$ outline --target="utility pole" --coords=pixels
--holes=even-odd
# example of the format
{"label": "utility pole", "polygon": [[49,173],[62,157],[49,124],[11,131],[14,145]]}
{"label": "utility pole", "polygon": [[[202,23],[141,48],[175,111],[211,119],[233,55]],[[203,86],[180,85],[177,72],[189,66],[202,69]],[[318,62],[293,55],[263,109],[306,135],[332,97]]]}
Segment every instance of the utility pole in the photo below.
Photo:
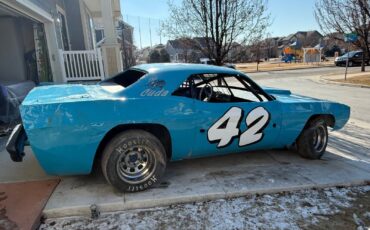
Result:
{"label": "utility pole", "polygon": [[152,48],[152,40],[151,27],[151,21],[149,17],[149,29],[150,41],[150,45]]}
{"label": "utility pole", "polygon": [[138,16],[139,26],[139,31],[140,45],[141,50],[143,48],[142,45],[141,29],[141,27],[140,23],[141,25],[140,20],[140,16]]}
{"label": "utility pole", "polygon": [[160,44],[162,44],[161,31],[162,31],[161,24],[161,20],[159,20],[159,32]]}

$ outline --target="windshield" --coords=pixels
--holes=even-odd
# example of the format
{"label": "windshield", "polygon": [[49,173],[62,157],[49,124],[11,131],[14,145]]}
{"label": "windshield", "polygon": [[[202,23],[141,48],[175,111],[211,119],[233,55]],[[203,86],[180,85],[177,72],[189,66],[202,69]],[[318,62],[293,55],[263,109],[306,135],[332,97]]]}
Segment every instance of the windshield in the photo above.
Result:
{"label": "windshield", "polygon": [[125,88],[135,83],[136,82],[145,75],[147,74],[146,72],[141,70],[135,69],[129,69],[125,71],[114,76],[113,77],[103,81],[99,84],[104,85],[108,85],[113,84],[111,83],[117,84]]}
{"label": "windshield", "polygon": [[343,55],[341,56],[343,57],[349,57],[347,56],[352,57],[356,54],[360,52],[357,51],[353,51],[346,53]]}

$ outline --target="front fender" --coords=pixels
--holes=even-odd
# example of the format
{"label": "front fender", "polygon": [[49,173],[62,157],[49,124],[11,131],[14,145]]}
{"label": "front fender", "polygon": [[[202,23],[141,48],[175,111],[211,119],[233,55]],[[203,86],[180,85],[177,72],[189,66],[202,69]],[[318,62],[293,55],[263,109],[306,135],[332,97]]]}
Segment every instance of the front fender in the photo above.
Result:
{"label": "front fender", "polygon": [[333,129],[333,130],[337,130],[343,128],[348,121],[350,117],[350,107],[346,105],[338,103],[333,103],[331,113],[334,117],[335,119],[335,123]]}

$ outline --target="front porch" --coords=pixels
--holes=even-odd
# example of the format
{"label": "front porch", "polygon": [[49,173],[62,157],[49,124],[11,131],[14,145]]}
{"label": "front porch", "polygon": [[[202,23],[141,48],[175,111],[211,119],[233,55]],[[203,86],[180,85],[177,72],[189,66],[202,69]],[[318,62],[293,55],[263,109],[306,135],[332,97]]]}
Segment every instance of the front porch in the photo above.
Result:
{"label": "front porch", "polygon": [[[120,50],[120,45],[117,40],[116,28],[121,20],[120,0],[112,0],[108,1],[98,0],[80,0],[80,12],[84,27],[85,27],[84,31],[85,43],[90,44],[84,47],[88,48],[83,50],[74,49],[72,44],[71,50],[59,50],[60,62],[62,69],[63,81],[66,82],[81,81],[102,80],[119,72],[122,71],[122,60]],[[101,31],[101,36],[96,36],[96,30],[98,27]],[[73,27],[70,24],[68,28]]]}
{"label": "front porch", "polygon": [[106,75],[105,75],[102,56],[101,49],[99,48],[94,50],[70,51],[66,51],[60,50],[59,56],[60,54],[61,65],[65,67],[62,70],[63,78],[64,82],[87,81],[97,81],[104,80]]}

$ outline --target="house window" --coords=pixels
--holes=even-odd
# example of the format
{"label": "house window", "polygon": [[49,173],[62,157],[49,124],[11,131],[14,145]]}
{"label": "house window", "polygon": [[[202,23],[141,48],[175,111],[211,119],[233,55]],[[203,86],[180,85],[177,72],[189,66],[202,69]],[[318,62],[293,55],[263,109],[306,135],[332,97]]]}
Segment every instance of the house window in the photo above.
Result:
{"label": "house window", "polygon": [[65,11],[61,8],[58,5],[57,7],[57,12],[58,16],[57,20],[59,24],[60,31],[62,42],[62,46],[63,50],[70,50],[70,41],[69,37],[67,20],[65,15],[66,15]]}

